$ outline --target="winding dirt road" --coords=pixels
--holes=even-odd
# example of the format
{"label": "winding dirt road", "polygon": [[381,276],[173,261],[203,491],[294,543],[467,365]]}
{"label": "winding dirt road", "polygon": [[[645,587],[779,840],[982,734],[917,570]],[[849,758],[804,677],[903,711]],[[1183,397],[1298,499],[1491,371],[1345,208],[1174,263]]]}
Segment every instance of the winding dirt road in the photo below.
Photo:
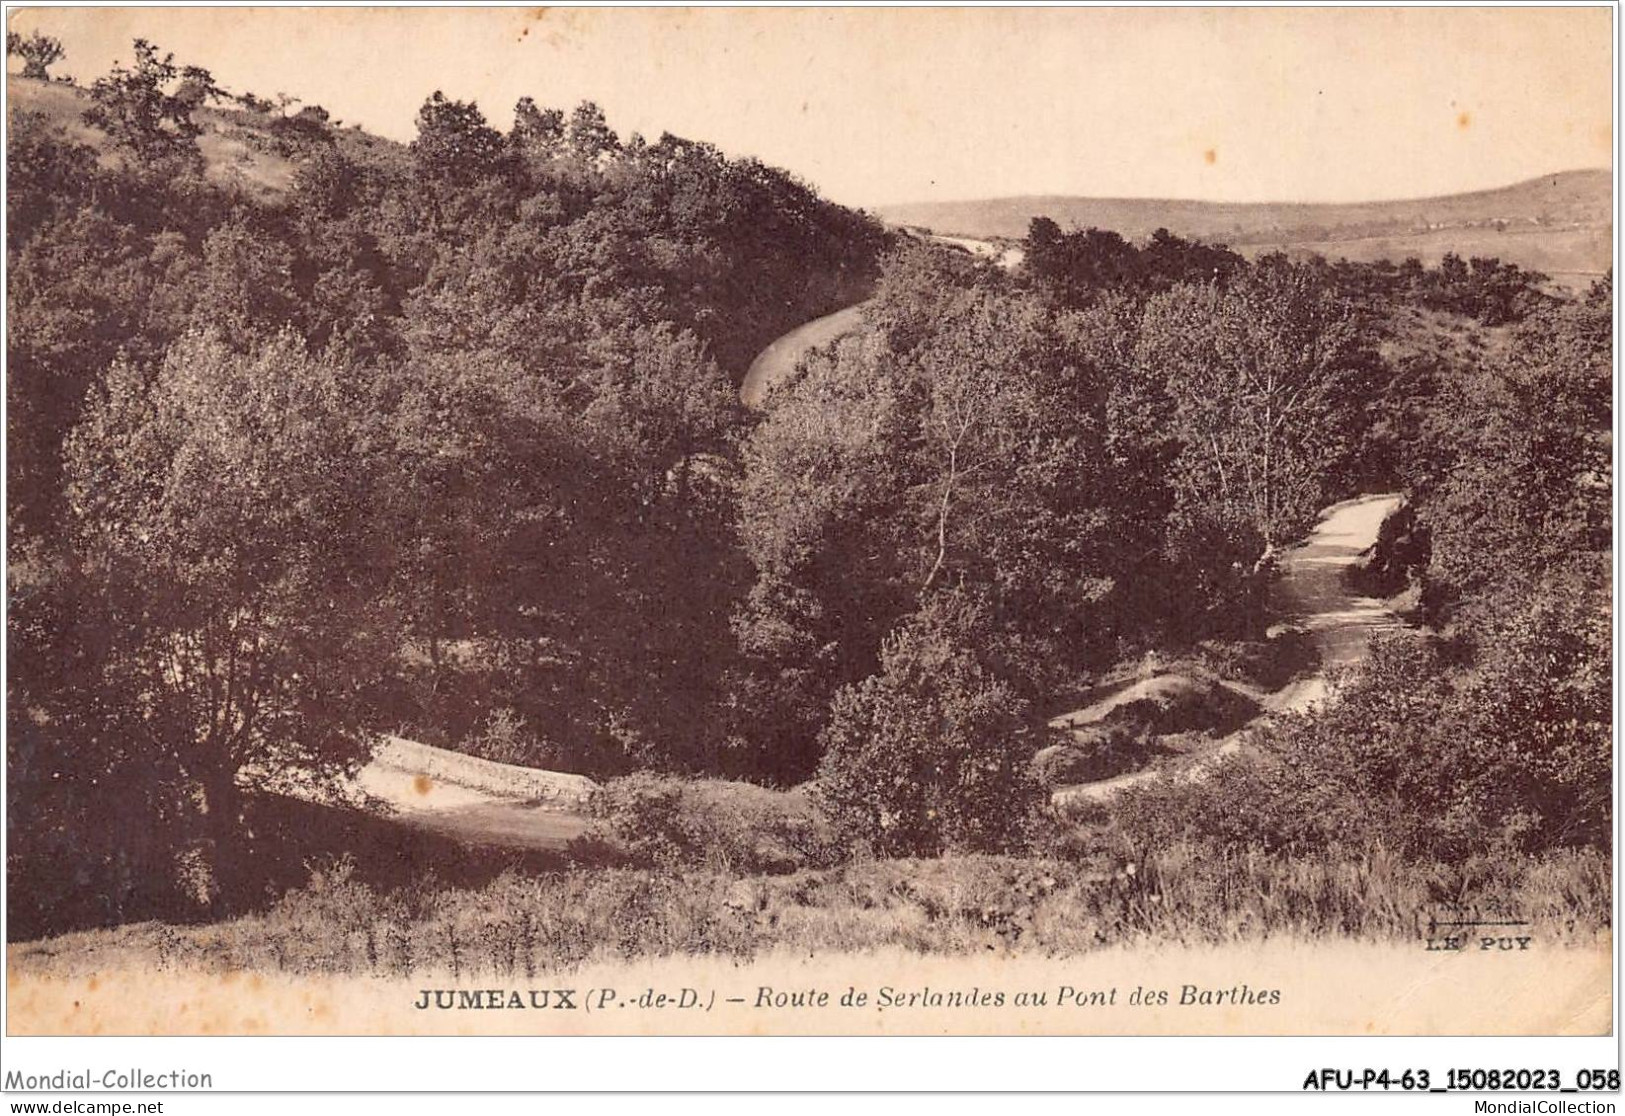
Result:
{"label": "winding dirt road", "polygon": [[[1362,662],[1374,635],[1401,627],[1399,619],[1380,600],[1360,595],[1349,586],[1346,574],[1376,542],[1382,522],[1398,508],[1402,498],[1396,494],[1365,495],[1327,507],[1304,543],[1285,551],[1279,562],[1279,576],[1271,588],[1274,609],[1282,618],[1276,629],[1307,632],[1321,658],[1315,672],[1271,693],[1232,683],[1226,685],[1258,701],[1260,714],[1219,742],[1216,748],[1193,760],[1181,773],[1184,778],[1197,778],[1220,757],[1240,751],[1245,734],[1275,713],[1304,711],[1328,696],[1330,672]],[[1098,799],[1159,776],[1159,769],[1147,769],[1096,782],[1058,788],[1052,797],[1057,805],[1081,799]],[[1094,717],[1069,713],[1051,723],[1087,724]],[[1111,698],[1097,703],[1091,710],[1110,710]]]}
{"label": "winding dirt road", "polygon": [[770,388],[792,374],[803,355],[814,348],[826,346],[860,327],[865,303],[858,303],[821,318],[816,319],[778,338],[760,353],[751,364],[740,389],[741,402],[747,407],[760,408]]}
{"label": "winding dirt road", "polygon": [[1398,509],[1402,498],[1395,494],[1366,495],[1327,507],[1305,543],[1289,552],[1280,564],[1280,576],[1272,590],[1277,610],[1287,626],[1308,632],[1322,660],[1316,673],[1263,698],[1262,704],[1267,711],[1302,711],[1327,696],[1329,670],[1353,665],[1365,659],[1372,636],[1400,627],[1400,620],[1380,600],[1357,594],[1348,584],[1347,573],[1375,543],[1383,521]]}
{"label": "winding dirt road", "polygon": [[[740,400],[746,406],[754,409],[761,407],[770,388],[791,375],[802,357],[812,349],[829,345],[860,327],[866,302],[861,302],[809,322],[781,336],[764,349],[753,361],[740,388]],[[970,238],[932,235],[922,239],[957,248],[996,263],[1007,270],[1013,270],[1021,264],[1025,256],[1020,248]]]}

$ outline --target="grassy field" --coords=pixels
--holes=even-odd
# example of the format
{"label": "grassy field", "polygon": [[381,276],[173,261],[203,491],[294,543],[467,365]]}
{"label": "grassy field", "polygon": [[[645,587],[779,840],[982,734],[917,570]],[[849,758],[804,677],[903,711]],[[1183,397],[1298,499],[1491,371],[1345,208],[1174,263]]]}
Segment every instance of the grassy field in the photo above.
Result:
{"label": "grassy field", "polygon": [[1406,234],[1398,233],[1374,237],[1268,244],[1246,247],[1246,255],[1253,256],[1278,248],[1292,255],[1317,254],[1329,259],[1345,258],[1354,262],[1402,261],[1413,256],[1431,267],[1449,252],[1465,258],[1492,257],[1549,275],[1553,284],[1581,292],[1605,273],[1612,260],[1612,231],[1609,223],[1564,228],[1529,228],[1498,230],[1493,228],[1463,227]]}
{"label": "grassy field", "polygon": [[1276,937],[1420,943],[1465,909],[1516,911],[1544,945],[1595,945],[1610,929],[1610,872],[1605,857],[1577,852],[1521,863],[1486,860],[1462,866],[1414,863],[1378,852],[1344,857],[1277,858],[1252,849],[1222,854],[1176,845],[1135,858],[1101,849],[1046,857],[957,856],[931,860],[869,861],[769,875],[737,875],[705,868],[703,850],[689,866],[504,873],[482,887],[449,887],[422,880],[386,889],[364,882],[350,861],[328,866],[263,912],[203,926],[148,922],[12,945],[10,972],[80,975],[118,968],[392,975],[443,969],[453,975],[524,977],[594,963],[713,954],[742,959],[780,951],[845,954],[889,950],[944,957],[1000,953],[1077,956],[1112,945],[1250,943]]}

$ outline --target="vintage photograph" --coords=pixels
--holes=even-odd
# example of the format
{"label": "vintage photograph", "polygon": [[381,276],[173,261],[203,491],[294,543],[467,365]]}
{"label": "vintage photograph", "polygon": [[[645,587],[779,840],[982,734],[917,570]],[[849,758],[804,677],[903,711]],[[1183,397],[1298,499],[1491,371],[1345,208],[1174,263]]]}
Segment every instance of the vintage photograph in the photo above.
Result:
{"label": "vintage photograph", "polygon": [[1599,1035],[1613,1027],[1613,8],[9,8],[6,95],[5,1033],[15,1035]]}

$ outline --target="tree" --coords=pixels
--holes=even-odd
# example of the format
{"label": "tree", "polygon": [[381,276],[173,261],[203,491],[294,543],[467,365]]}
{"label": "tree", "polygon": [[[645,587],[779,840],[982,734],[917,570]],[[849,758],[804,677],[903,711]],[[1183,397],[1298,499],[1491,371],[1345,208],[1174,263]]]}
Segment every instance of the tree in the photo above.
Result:
{"label": "tree", "polygon": [[810,358],[806,376],[773,409],[745,444],[739,500],[743,546],[756,571],[755,581],[735,623],[740,645],[761,684],[752,688],[759,714],[742,728],[772,777],[792,783],[809,776],[818,759],[817,736],[835,689],[874,671],[882,635],[907,611],[924,571],[910,579],[905,566],[913,546],[899,512],[900,491],[905,482],[908,429],[898,399],[899,382],[885,375],[882,351],[875,343],[849,339],[831,356]]}
{"label": "tree", "polygon": [[151,750],[168,758],[190,791],[177,809],[196,803],[218,876],[243,843],[239,787],[277,777],[324,785],[364,757],[369,691],[400,645],[375,607],[379,566],[368,485],[352,457],[362,410],[342,371],[306,353],[299,339],[286,331],[243,354],[208,335],[191,333],[173,345],[152,381],[130,362],[117,362],[108,374],[105,393],[70,440],[68,455],[75,542],[92,584],[118,607],[130,643],[113,667],[126,681],[112,692],[137,696],[132,714]]}
{"label": "tree", "polygon": [[109,218],[99,207],[79,206],[44,224],[26,244],[13,244],[8,294],[8,525],[17,533],[53,533],[63,514],[62,455],[64,437],[80,418],[87,394],[121,349],[134,361],[155,361],[183,326],[193,261],[185,250],[176,251],[179,236],[148,238],[142,231]]}
{"label": "tree", "polygon": [[175,917],[176,853],[183,847],[182,820],[190,791],[168,751],[158,748],[142,715],[143,697],[122,665],[131,651],[130,626],[117,597],[104,593],[74,556],[13,539],[8,577],[7,646],[9,665],[6,730],[7,809],[13,817],[29,819],[8,833],[7,880],[12,895],[29,898],[12,904],[13,935],[27,939],[87,926],[111,925],[152,916]]}
{"label": "tree", "polygon": [[[544,156],[490,132],[477,107],[429,97],[419,142],[405,164],[366,142],[301,144],[291,197],[274,207],[166,161],[97,167],[92,150],[71,150],[25,122],[16,134],[10,304],[11,519],[15,534],[92,586],[116,585],[140,606],[137,645],[111,656],[106,695],[166,694],[143,676],[160,631],[192,632],[193,618],[169,607],[192,587],[167,567],[142,576],[131,531],[93,535],[67,494],[109,486],[64,480],[64,439],[118,356],[130,399],[173,396],[165,355],[202,367],[253,365],[285,330],[303,340],[306,360],[331,371],[354,411],[353,448],[332,470],[371,493],[361,523],[373,561],[356,579],[372,597],[350,599],[367,631],[393,626],[401,639],[378,656],[385,696],[356,708],[355,726],[423,729],[434,742],[453,744],[495,704],[513,708],[584,768],[614,772],[635,764],[777,777],[771,754],[729,748],[729,734],[762,714],[722,690],[741,662],[729,623],[754,576],[737,542],[736,451],[744,426],[732,381],[761,346],[791,325],[864,294],[882,234],[874,221],[831,204],[786,173],[694,143],[581,161],[569,150],[561,113],[516,111],[516,130],[559,146]],[[182,134],[161,99],[205,125],[184,67],[145,46],[118,89],[130,114],[175,140]],[[144,494],[137,510],[174,531],[185,516],[272,515],[234,471],[260,476],[263,466],[226,461],[217,494],[191,472],[195,493]],[[74,450],[74,474],[116,459],[119,485],[175,472],[164,452],[128,464],[151,431],[124,449]],[[293,98],[252,98],[274,140],[296,138]],[[199,764],[188,752],[172,801],[207,803]],[[576,135],[590,149],[612,139],[601,113],[582,113]],[[228,360],[174,342],[186,329],[206,331]],[[112,589],[70,604],[79,616],[94,617]],[[872,671],[883,626],[874,632],[854,679]],[[896,582],[910,602],[926,577],[923,568]],[[185,721],[179,699],[165,699],[165,718]],[[236,542],[225,563],[251,557]],[[819,722],[831,692],[818,693]]]}
{"label": "tree", "polygon": [[49,80],[48,68],[63,57],[65,52],[60,40],[37,31],[26,37],[17,32],[7,32],[7,55],[23,58],[24,64],[23,77],[40,80]]}
{"label": "tree", "polygon": [[976,652],[986,615],[963,593],[937,594],[884,642],[879,673],[836,694],[815,784],[816,798],[845,840],[884,856],[934,856],[946,851],[1007,852],[1023,847],[1042,794],[1028,770],[1040,735],[1029,720],[1029,707]]}
{"label": "tree", "polygon": [[532,151],[549,155],[556,153],[561,146],[564,138],[564,116],[562,110],[551,108],[541,110],[530,96],[524,96],[519,99],[515,106],[513,126],[510,135],[510,141],[524,151]]}
{"label": "tree", "polygon": [[[196,138],[203,130],[193,119],[193,112],[205,99],[221,94],[208,71],[194,66],[176,67],[172,53],[159,56],[157,47],[142,38],[134,41],[135,69],[116,65],[110,74],[96,81],[89,92],[94,105],[82,114],[85,121],[107,133],[114,143],[145,163],[173,159],[198,160]],[[179,88],[173,93],[166,90],[179,81]]]}
{"label": "tree", "polygon": [[1181,283],[1227,282],[1247,267],[1244,259],[1223,245],[1210,245],[1172,235],[1166,228],[1158,228],[1141,250],[1141,266],[1146,288],[1152,291],[1162,291]]}
{"label": "tree", "polygon": [[745,447],[740,495],[744,546],[759,575],[737,623],[743,649],[782,696],[759,748],[790,772],[809,753],[833,691],[873,672],[883,637],[939,591],[962,588],[985,595],[992,616],[990,653],[1008,664],[1003,676],[1026,697],[1038,697],[1070,671],[1094,665],[1115,648],[1113,595],[1143,573],[1146,544],[1125,503],[1134,489],[1123,480],[1107,447],[1107,379],[1091,353],[1097,325],[1006,289],[996,270],[974,267],[954,283],[933,266],[903,257],[889,265],[871,327],[807,358],[802,371],[774,400]]}
{"label": "tree", "polygon": [[1108,460],[1104,451],[1104,387],[1079,352],[1071,318],[1056,317],[1022,299],[979,294],[947,309],[930,343],[915,354],[911,369],[920,404],[915,478],[906,496],[916,526],[916,592],[922,597],[936,585],[966,582],[990,587],[1001,607],[1033,634],[1072,631],[1109,590],[1115,569],[1109,553],[1110,488]]}
{"label": "tree", "polygon": [[602,109],[595,102],[583,101],[571,112],[565,137],[573,155],[590,162],[597,160],[600,156],[616,152],[620,147],[617,135],[608,125]]}
{"label": "tree", "polygon": [[1448,596],[1471,595],[1507,580],[1526,579],[1585,554],[1608,550],[1612,516],[1612,352],[1611,307],[1605,298],[1589,298],[1540,310],[1514,331],[1509,345],[1478,367],[1452,378],[1426,420],[1426,440],[1443,448],[1448,459],[1437,485],[1423,491],[1419,515],[1431,535],[1433,555],[1427,577]]}
{"label": "tree", "polygon": [[1225,288],[1185,285],[1150,301],[1145,312],[1138,357],[1150,377],[1164,383],[1173,407],[1168,417],[1181,447],[1173,469],[1179,508],[1189,517],[1211,519],[1229,533],[1252,533],[1269,551],[1290,542],[1313,522],[1350,451],[1364,384],[1376,361],[1360,341],[1351,310],[1327,292],[1307,270],[1277,258],[1261,261],[1247,276]]}
{"label": "tree", "polygon": [[431,178],[467,186],[488,175],[498,164],[503,153],[502,135],[488,125],[476,103],[450,100],[437,90],[420,108],[417,118],[417,135],[409,147],[420,170]]}

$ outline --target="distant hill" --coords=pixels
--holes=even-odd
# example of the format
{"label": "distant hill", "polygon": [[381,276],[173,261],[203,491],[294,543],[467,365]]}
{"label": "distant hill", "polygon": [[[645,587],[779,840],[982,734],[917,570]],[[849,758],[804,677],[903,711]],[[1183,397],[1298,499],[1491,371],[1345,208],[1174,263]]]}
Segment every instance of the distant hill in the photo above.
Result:
{"label": "distant hill", "polygon": [[1125,199],[1048,196],[1004,198],[964,202],[904,204],[880,208],[878,215],[891,224],[927,228],[937,233],[987,238],[1022,239],[1033,216],[1049,216],[1065,229],[1094,227],[1113,230],[1132,240],[1143,240],[1160,226],[1185,237],[1225,243],[1249,256],[1275,250],[1365,261],[1415,256],[1430,264],[1451,250],[1463,256],[1492,256],[1546,273],[1566,285],[1579,286],[1608,269],[1612,258],[1612,173],[1600,169],[1562,172],[1497,189],[1423,199],[1345,204],[1265,203],[1224,203],[1163,199]]}

